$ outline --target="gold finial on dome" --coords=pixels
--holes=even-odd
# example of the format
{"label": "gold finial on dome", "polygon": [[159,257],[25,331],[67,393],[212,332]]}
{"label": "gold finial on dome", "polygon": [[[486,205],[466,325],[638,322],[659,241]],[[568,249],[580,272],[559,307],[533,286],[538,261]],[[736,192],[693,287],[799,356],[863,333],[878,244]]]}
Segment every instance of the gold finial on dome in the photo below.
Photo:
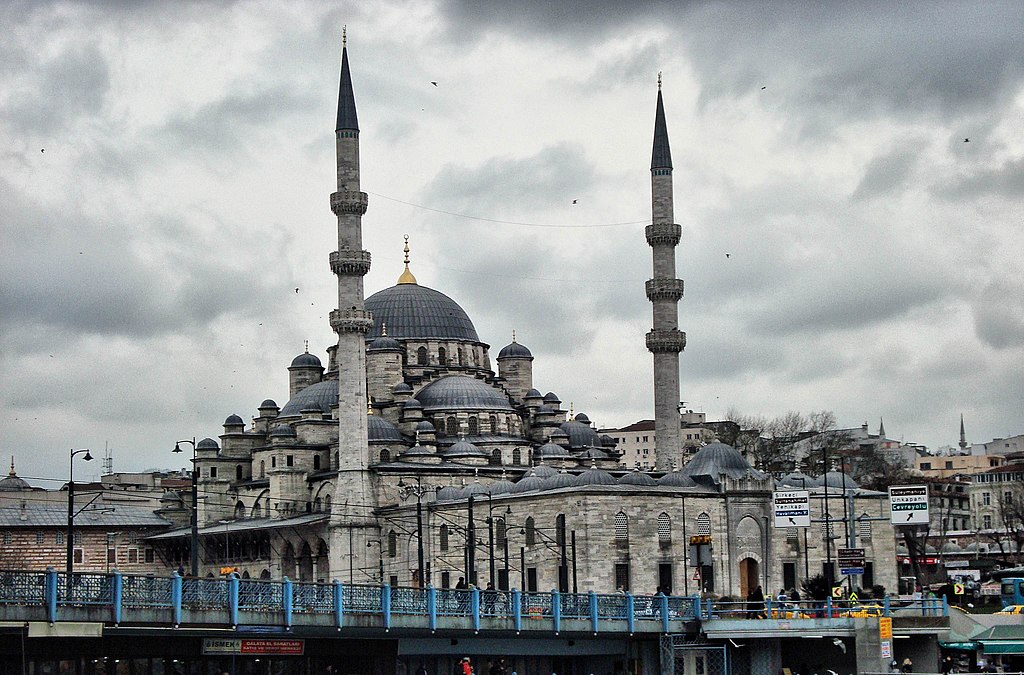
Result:
{"label": "gold finial on dome", "polygon": [[410,250],[408,242],[409,240],[409,235],[405,234],[404,237],[404,257],[405,269],[399,278],[397,284],[417,284],[417,281],[415,277],[411,272],[409,268],[409,254]]}
{"label": "gold finial on dome", "polygon": [[387,332],[386,323],[382,322],[381,337],[386,337],[387,336]]}
{"label": "gold finial on dome", "polygon": [[372,416],[374,413],[373,408],[372,401],[368,401],[367,410],[367,415],[368,415]]}

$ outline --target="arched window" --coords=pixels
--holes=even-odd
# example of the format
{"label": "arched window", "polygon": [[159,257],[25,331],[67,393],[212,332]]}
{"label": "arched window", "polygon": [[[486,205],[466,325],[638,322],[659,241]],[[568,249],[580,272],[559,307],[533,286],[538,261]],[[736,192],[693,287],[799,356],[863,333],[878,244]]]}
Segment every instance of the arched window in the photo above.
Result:
{"label": "arched window", "polygon": [[254,505],[252,511],[252,516],[254,519],[258,519],[262,517],[262,509],[260,503],[257,501]]}
{"label": "arched window", "polygon": [[439,546],[441,551],[448,551],[449,547],[449,529],[447,524],[441,524],[439,531]]}
{"label": "arched window", "polygon": [[560,514],[556,516],[555,531],[555,543],[559,546],[564,546],[566,539],[566,519],[564,514]]}
{"label": "arched window", "polygon": [[260,462],[259,475],[260,479],[262,479],[266,477],[265,471],[266,467],[265,466],[265,460],[261,460]]}
{"label": "arched window", "polygon": [[276,456],[271,456],[271,468],[276,468]]}
{"label": "arched window", "polygon": [[821,528],[821,533],[823,538],[831,539],[835,538],[833,518],[829,513],[822,521],[820,526]]}
{"label": "arched window", "polygon": [[499,448],[494,448],[491,453],[489,461],[490,465],[500,466],[502,462],[501,452]]}
{"label": "arched window", "polygon": [[490,415],[489,420],[490,432],[493,434],[497,434],[500,432],[499,430],[497,417],[494,415]]}
{"label": "arched window", "polygon": [[697,529],[697,535],[711,535],[711,518],[706,512],[702,512],[696,519]]}
{"label": "arched window", "polygon": [[498,518],[496,521],[495,544],[498,550],[503,550],[506,544],[507,533],[506,528],[506,522],[504,518]]}
{"label": "arched window", "polygon": [[671,520],[669,515],[663,512],[658,516],[657,525],[658,540],[661,545],[667,545],[671,543]]}
{"label": "arched window", "polygon": [[390,453],[389,449],[385,448],[380,451],[380,463],[389,463],[391,460]]}
{"label": "arched window", "polygon": [[521,451],[518,447],[512,450],[512,465],[521,465],[522,459]]}
{"label": "arched window", "polygon": [[392,530],[388,534],[387,549],[387,553],[389,558],[395,558],[397,555],[397,540],[398,540],[396,532]]}
{"label": "arched window", "polygon": [[475,436],[479,435],[479,422],[477,416],[471,416],[468,421],[468,435]]}
{"label": "arched window", "polygon": [[235,508],[235,514],[234,512],[235,519],[243,519],[245,516],[245,507],[243,501],[237,501]]}
{"label": "arched window", "polygon": [[65,533],[62,531],[58,531],[56,534],[56,545],[65,545]]}
{"label": "arched window", "polygon": [[446,351],[444,347],[438,347],[438,361],[441,366],[446,365]]}
{"label": "arched window", "polygon": [[449,436],[457,436],[459,429],[459,424],[457,418],[453,416],[446,417],[445,429],[446,427],[446,434]]}
{"label": "arched window", "polygon": [[513,425],[511,417],[506,417],[506,433],[509,435],[513,435],[514,431]]}
{"label": "arched window", "polygon": [[236,465],[236,480],[242,480],[243,476],[243,469],[242,465]]}
{"label": "arched window", "polygon": [[525,544],[529,546],[536,544],[536,535],[535,522],[533,517],[527,517],[525,525]]}
{"label": "arched window", "polygon": [[313,458],[313,469],[318,471],[321,467],[321,456],[319,455],[314,455]]}
{"label": "arched window", "polygon": [[428,364],[427,351],[426,347],[422,346],[417,349],[417,365],[424,366]]}
{"label": "arched window", "polygon": [[331,509],[332,498],[330,494],[324,495],[324,508],[326,512],[330,513]]}
{"label": "arched window", "polygon": [[318,513],[322,511],[322,501],[320,497],[315,497],[313,504],[313,511]]}
{"label": "arched window", "polygon": [[865,513],[858,519],[858,535],[861,540],[872,540],[872,526],[869,514]]}
{"label": "arched window", "polygon": [[621,511],[615,515],[614,522],[615,540],[617,544],[628,544],[629,535],[628,532],[628,519],[625,513]]}
{"label": "arched window", "polygon": [[462,347],[458,348],[458,362],[459,366],[464,366],[465,364],[465,356]]}

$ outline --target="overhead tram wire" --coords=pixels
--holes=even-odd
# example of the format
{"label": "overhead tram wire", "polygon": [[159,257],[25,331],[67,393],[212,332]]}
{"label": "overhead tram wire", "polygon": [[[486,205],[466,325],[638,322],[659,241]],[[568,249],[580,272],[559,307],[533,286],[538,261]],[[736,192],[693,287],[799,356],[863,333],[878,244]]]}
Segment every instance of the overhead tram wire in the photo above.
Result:
{"label": "overhead tram wire", "polygon": [[583,229],[613,227],[625,226],[649,223],[650,219],[635,221],[576,225],[547,223],[535,223],[497,219],[470,215],[435,208],[398,199],[370,191],[365,191],[370,195],[423,210],[466,219],[498,224],[531,227],[561,229]]}

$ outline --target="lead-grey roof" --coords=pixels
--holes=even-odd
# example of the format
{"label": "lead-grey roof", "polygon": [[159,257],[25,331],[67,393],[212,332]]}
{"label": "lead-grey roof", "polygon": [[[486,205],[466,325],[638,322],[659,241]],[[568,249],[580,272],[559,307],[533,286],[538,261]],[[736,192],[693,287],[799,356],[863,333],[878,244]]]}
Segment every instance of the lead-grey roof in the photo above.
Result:
{"label": "lead-grey roof", "polygon": [[651,169],[672,169],[672,164],[663,99],[660,87],[657,94],[656,113],[652,156]]}
{"label": "lead-grey roof", "polygon": [[466,312],[453,300],[441,292],[416,284],[399,284],[373,294],[364,301],[365,309],[372,313],[374,325],[365,338],[370,342],[382,334],[382,325],[386,325],[388,336],[399,339],[450,339],[480,342],[477,332]]}
{"label": "lead-grey roof", "polygon": [[[744,477],[750,472],[754,471],[739,451],[721,442],[714,442],[700,449],[680,472],[684,475],[693,478],[697,476],[710,476],[716,483],[720,474],[724,474],[733,479],[739,479]],[[758,476],[761,472],[755,472]]]}
{"label": "lead-grey roof", "polygon": [[602,447],[600,437],[596,430],[587,423],[582,421],[573,420],[565,422],[560,425],[560,429],[568,435],[570,448],[574,449],[578,449],[586,447]]}
{"label": "lead-grey roof", "polygon": [[638,470],[634,470],[625,474],[618,480],[619,484],[626,485],[649,486],[657,485],[658,483],[649,475]]}
{"label": "lead-grey roof", "polygon": [[417,393],[417,398],[422,404],[425,411],[463,410],[494,410],[511,411],[512,407],[507,396],[497,389],[476,378],[459,375],[450,375],[442,378],[426,386]]}
{"label": "lead-grey roof", "polygon": [[368,441],[384,441],[405,442],[405,439],[398,428],[394,424],[382,417],[375,415],[367,415],[368,437]]}
{"label": "lead-grey roof", "polygon": [[[152,509],[134,506],[119,505],[113,506],[103,506],[87,507],[74,518],[75,528],[110,527],[169,527],[172,523],[155,514]],[[0,508],[0,528],[67,528],[67,505],[36,504],[28,503],[23,512],[20,505],[4,506]]]}
{"label": "lead-grey roof", "polygon": [[349,65],[347,53],[347,48],[343,47],[342,64],[340,78],[338,107],[336,123],[336,131],[345,130],[359,131],[356,108]]}
{"label": "lead-grey roof", "polygon": [[[199,528],[198,533],[202,535],[218,535],[223,536],[225,532],[242,532],[259,530],[282,529],[290,529],[299,526],[315,524],[329,519],[329,514],[320,513],[306,514],[290,518],[276,519],[263,518],[238,520]],[[149,540],[164,540],[189,537],[191,532],[188,526],[145,538]]]}
{"label": "lead-grey roof", "polygon": [[533,359],[532,353],[530,351],[527,347],[514,341],[508,345],[507,345],[499,352],[498,357],[499,359],[510,358],[526,358]]}
{"label": "lead-grey roof", "polygon": [[307,352],[295,357],[291,363],[290,367],[313,367],[318,368],[322,367],[322,363],[318,357]]}
{"label": "lead-grey roof", "polygon": [[303,410],[315,408],[326,414],[331,413],[331,406],[337,404],[338,398],[338,383],[336,378],[315,383],[297,392],[280,411],[279,417],[299,416]]}

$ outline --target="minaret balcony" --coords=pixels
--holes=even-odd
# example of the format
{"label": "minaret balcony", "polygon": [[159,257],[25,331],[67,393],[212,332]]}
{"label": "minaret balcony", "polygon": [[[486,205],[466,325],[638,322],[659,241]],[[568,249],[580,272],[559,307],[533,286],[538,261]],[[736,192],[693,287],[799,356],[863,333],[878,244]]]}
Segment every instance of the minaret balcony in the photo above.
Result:
{"label": "minaret balcony", "polygon": [[361,216],[365,214],[368,204],[368,193],[348,190],[343,190],[332,194],[330,198],[331,210],[337,216],[344,214],[352,214]]}
{"label": "minaret balcony", "polygon": [[682,279],[659,278],[656,278],[646,281],[646,292],[647,298],[651,301],[667,300],[676,301],[680,300],[683,296],[684,292],[684,283]]}
{"label": "minaret balcony", "polygon": [[371,255],[368,251],[360,250],[342,249],[344,250],[331,252],[329,256],[331,271],[338,276],[365,276],[369,271],[371,264]]}
{"label": "minaret balcony", "polygon": [[332,310],[330,314],[330,323],[333,330],[337,333],[367,333],[373,328],[373,321],[372,314],[364,309],[353,308],[351,309],[337,310]]}
{"label": "minaret balcony", "polygon": [[650,246],[663,245],[667,245],[674,246],[678,245],[681,238],[681,225],[673,223],[654,223],[645,227],[645,231],[647,242]]}
{"label": "minaret balcony", "polygon": [[653,329],[646,334],[646,345],[648,350],[653,353],[679,353],[685,348],[686,340],[686,333],[677,329],[665,330],[655,330]]}

